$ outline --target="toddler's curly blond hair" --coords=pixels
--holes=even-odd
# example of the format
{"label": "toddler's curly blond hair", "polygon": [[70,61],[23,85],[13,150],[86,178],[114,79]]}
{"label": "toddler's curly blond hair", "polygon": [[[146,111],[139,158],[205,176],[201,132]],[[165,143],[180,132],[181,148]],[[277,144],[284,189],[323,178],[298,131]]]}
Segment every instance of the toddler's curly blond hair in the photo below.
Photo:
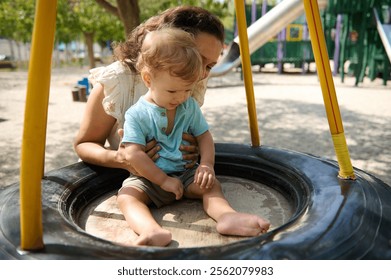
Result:
{"label": "toddler's curly blond hair", "polygon": [[189,83],[195,83],[201,78],[202,72],[202,60],[195,43],[194,36],[178,28],[165,27],[148,33],[145,38],[139,54],[136,66],[137,70],[141,73],[148,73],[152,76],[165,71],[174,77],[178,77]]}

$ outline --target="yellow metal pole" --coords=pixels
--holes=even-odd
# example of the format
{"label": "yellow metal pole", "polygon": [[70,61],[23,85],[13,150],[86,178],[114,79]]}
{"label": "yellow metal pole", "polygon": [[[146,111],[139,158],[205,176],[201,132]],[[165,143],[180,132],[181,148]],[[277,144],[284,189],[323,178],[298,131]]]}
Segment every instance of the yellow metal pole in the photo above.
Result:
{"label": "yellow metal pole", "polygon": [[260,146],[260,143],[258,127],[256,110],[254,93],[251,64],[249,48],[247,31],[247,27],[244,2],[243,0],[235,0],[235,6],[238,29],[241,60],[245,86],[249,119],[252,146],[256,147]]}
{"label": "yellow metal pole", "polygon": [[43,248],[42,208],[41,205],[41,181],[44,171],[44,161],[48,105],[51,73],[51,60],[54,41],[57,0],[37,0],[30,58],[26,98],[22,147],[21,155],[20,184],[20,205],[21,241],[21,250],[35,250]]}
{"label": "yellow metal pole", "polygon": [[310,34],[312,47],[314,54],[317,70],[321,86],[326,112],[333,141],[336,155],[339,165],[339,177],[346,179],[354,179],[355,177],[347,145],[340,113],[331,70],[321,21],[318,4],[316,0],[304,0],[304,4],[306,16]]}

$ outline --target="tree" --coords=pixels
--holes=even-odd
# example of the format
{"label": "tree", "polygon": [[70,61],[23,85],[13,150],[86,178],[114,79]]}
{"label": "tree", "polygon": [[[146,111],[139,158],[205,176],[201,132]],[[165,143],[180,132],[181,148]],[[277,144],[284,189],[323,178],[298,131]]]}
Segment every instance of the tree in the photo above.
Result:
{"label": "tree", "polygon": [[79,23],[78,14],[73,12],[74,2],[67,0],[58,0],[57,7],[56,30],[56,41],[61,42],[67,44],[71,42],[80,35],[80,28]]}
{"label": "tree", "polygon": [[[221,18],[223,20],[228,13],[227,4],[230,0],[219,1],[213,0],[145,0],[141,1],[135,0],[58,0],[57,10],[56,31],[56,42],[68,44],[73,41],[77,40],[82,34],[87,46],[90,67],[95,67],[95,63],[93,47],[93,43],[97,42],[101,45],[107,45],[107,42],[124,40],[129,33],[141,22],[161,12],[167,8],[184,4],[204,7]],[[33,28],[35,11],[35,0],[0,0],[0,36],[6,38],[10,41],[28,43],[30,42]],[[11,47],[11,54],[14,55],[14,51]]]}
{"label": "tree", "polygon": [[116,4],[114,6],[114,0],[94,0],[100,5],[106,9],[110,13],[120,19],[124,27],[126,38],[130,33],[131,31],[143,21],[159,13],[168,8],[180,5],[190,5],[204,7],[219,17],[224,18],[228,13],[228,4],[229,0],[220,1],[212,0],[145,0],[141,1],[135,0],[115,0]]}
{"label": "tree", "polygon": [[31,1],[19,0],[10,1],[0,0],[0,36],[8,39],[10,43],[10,47],[11,55],[16,58],[15,51],[13,48],[12,40],[15,40],[18,48],[18,58],[21,58],[20,42],[26,43],[31,41],[31,36],[33,28],[34,20],[35,8],[34,1],[30,0]]}
{"label": "tree", "polygon": [[140,24],[140,10],[138,0],[116,0],[116,7],[113,3],[113,1],[105,0],[95,0],[99,5],[103,7],[106,11],[119,18],[123,25],[125,33],[125,38],[129,35],[134,28]]}
{"label": "tree", "polygon": [[[118,31],[115,30],[119,27],[116,23],[116,18],[109,14],[100,6],[93,0],[84,0],[80,1],[72,1],[72,10],[76,17],[78,21],[78,28],[82,33],[84,37],[87,48],[88,57],[90,69],[95,67],[95,59],[93,45],[95,41],[96,35],[98,34],[100,40],[110,40],[118,38]],[[106,35],[106,38],[103,37]]]}

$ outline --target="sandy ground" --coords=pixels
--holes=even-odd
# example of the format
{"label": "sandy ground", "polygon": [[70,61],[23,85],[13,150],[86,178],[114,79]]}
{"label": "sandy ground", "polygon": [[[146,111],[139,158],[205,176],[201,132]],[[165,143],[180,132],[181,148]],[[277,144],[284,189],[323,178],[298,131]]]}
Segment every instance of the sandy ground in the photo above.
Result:
{"label": "sandy ground", "polygon": [[[279,75],[274,73],[254,72],[253,77],[261,145],[265,145],[294,150],[328,158],[336,159],[323,103],[322,93],[316,74],[312,73],[303,75],[299,73]],[[356,88],[354,84],[354,78],[347,77],[343,84],[337,76],[334,80],[347,141],[353,166],[371,173],[391,186],[391,81],[385,87],[380,79],[371,82],[366,80]],[[72,101],[71,90],[78,80],[87,75],[88,70],[79,68],[61,68],[52,71],[48,117],[45,163],[45,171],[63,167],[78,160],[71,146],[85,107],[85,103]],[[9,185],[19,180],[20,152],[23,129],[27,75],[26,71],[0,71],[0,187]],[[211,79],[203,108],[216,142],[251,143],[244,86],[239,73],[233,72],[228,75]]]}

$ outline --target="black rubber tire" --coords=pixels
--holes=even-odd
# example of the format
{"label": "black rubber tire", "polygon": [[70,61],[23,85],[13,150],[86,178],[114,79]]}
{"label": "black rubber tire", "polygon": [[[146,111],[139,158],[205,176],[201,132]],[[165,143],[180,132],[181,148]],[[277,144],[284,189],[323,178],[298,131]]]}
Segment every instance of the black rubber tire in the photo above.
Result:
{"label": "black rubber tire", "polygon": [[286,197],[293,207],[294,213],[287,223],[262,236],[252,238],[222,246],[212,246],[193,248],[124,247],[90,235],[81,228],[79,220],[84,208],[94,200],[118,188],[128,174],[122,170],[104,168],[85,164],[81,162],[47,173],[42,182],[42,204],[45,249],[39,251],[21,252],[18,248],[20,243],[19,202],[19,183],[0,189],[0,259],[241,259],[391,259],[391,187],[366,172],[355,169],[357,180],[338,180],[338,166],[334,161],[296,152],[263,146],[258,148],[235,144],[216,144],[216,174],[240,177],[259,182],[277,190]]}

